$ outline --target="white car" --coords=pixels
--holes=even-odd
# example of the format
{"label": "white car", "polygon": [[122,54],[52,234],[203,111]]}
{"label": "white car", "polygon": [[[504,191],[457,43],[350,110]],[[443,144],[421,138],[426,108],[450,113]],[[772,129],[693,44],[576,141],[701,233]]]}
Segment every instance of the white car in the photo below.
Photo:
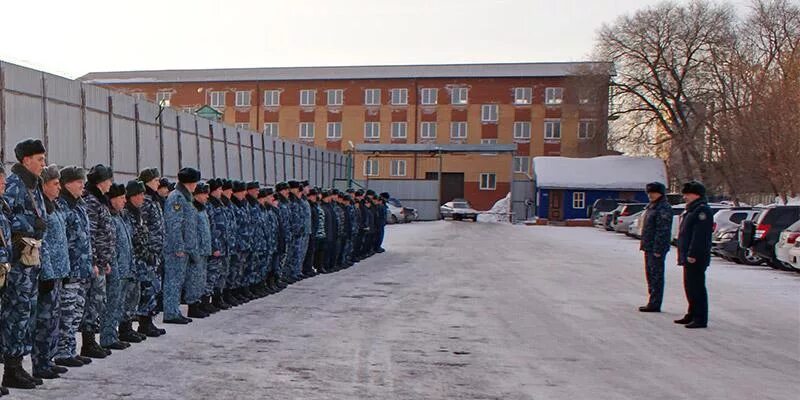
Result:
{"label": "white car", "polygon": [[615,214],[612,224],[614,231],[620,233],[628,233],[628,228],[632,222],[638,218],[638,214],[644,210],[647,205],[648,204],[640,203],[621,204],[618,209],[620,212]]}
{"label": "white car", "polygon": [[[680,220],[681,216],[685,210],[685,204],[679,204],[672,207],[673,208],[673,212],[672,235],[672,239],[673,243],[676,243],[678,237],[680,226]],[[708,204],[712,211],[712,214],[715,214],[721,210],[729,209],[731,207],[729,205],[717,203],[710,203]]]}
{"label": "white car", "polygon": [[798,243],[800,240],[800,222],[799,220],[780,233],[778,241],[775,245],[775,254],[778,261],[782,263],[785,267],[793,269],[800,270],[797,266],[797,262],[796,255],[793,260],[791,253],[791,251],[797,248]]}
{"label": "white car", "polygon": [[800,270],[800,242],[796,242],[795,247],[791,248],[789,252],[789,262],[793,269],[798,270]]}
{"label": "white car", "polygon": [[477,217],[479,212],[472,208],[472,207],[468,201],[464,199],[454,199],[454,200],[446,203],[440,207],[441,219],[450,218],[454,220],[470,219],[474,222],[477,221]]}
{"label": "white car", "polygon": [[628,236],[638,239],[641,239],[644,220],[645,213],[644,209],[635,215],[636,218],[632,221],[628,229]]}

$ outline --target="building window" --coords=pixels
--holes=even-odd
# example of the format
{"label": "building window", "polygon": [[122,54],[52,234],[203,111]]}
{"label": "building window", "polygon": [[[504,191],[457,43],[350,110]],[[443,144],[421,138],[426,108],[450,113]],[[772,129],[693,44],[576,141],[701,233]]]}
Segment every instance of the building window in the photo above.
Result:
{"label": "building window", "polygon": [[142,92],[136,92],[131,94],[134,98],[135,100],[140,101],[145,101],[147,100],[147,96],[146,93]]}
{"label": "building window", "polygon": [[236,91],[235,106],[238,107],[247,107],[251,105],[251,92],[249,91]]}
{"label": "building window", "polygon": [[381,105],[381,89],[365,89],[365,94],[364,105]]}
{"label": "building window", "polygon": [[421,105],[436,105],[438,102],[438,88],[422,88],[421,91]]}
{"label": "building window", "polygon": [[194,107],[190,106],[184,106],[183,108],[182,106],[182,111],[189,114],[194,114],[195,112],[195,111]]}
{"label": "building window", "polygon": [[585,192],[574,192],[573,195],[573,209],[584,209],[585,207]]}
{"label": "building window", "polygon": [[250,125],[251,124],[247,123],[240,122],[235,124],[237,130],[248,130],[250,129]]}
{"label": "building window", "polygon": [[379,163],[377,159],[373,159],[369,160],[369,159],[364,161],[364,175],[367,176],[378,176],[379,174]]}
{"label": "building window", "polygon": [[562,104],[563,100],[563,94],[564,88],[546,88],[545,93],[545,104],[550,105],[555,105]]}
{"label": "building window", "polygon": [[514,104],[522,105],[527,104],[532,104],[532,88],[526,87],[520,88],[514,88]]}
{"label": "building window", "polygon": [[[489,139],[481,139],[481,144],[497,144],[497,139],[493,138]],[[498,154],[495,152],[487,152],[485,153],[481,153],[481,155],[488,156],[493,156]]]}
{"label": "building window", "polygon": [[327,91],[327,106],[339,106],[343,105],[343,89],[331,89]]}
{"label": "building window", "polygon": [[271,123],[264,123],[264,135],[272,137],[278,137],[279,135],[279,124],[274,122],[269,122]]}
{"label": "building window", "polygon": [[561,140],[561,124],[560,120],[549,120],[545,122],[544,131],[544,138],[547,140]]}
{"label": "building window", "polygon": [[391,170],[390,172],[391,176],[399,177],[406,176],[406,160],[392,160],[391,165]]}
{"label": "building window", "polygon": [[436,139],[436,122],[421,122],[420,129],[420,138],[425,139]]}
{"label": "building window", "polygon": [[496,190],[496,173],[480,173],[480,184],[479,190]]}
{"label": "building window", "polygon": [[531,136],[531,122],[514,122],[513,129],[513,138],[521,140],[530,140]]}
{"label": "building window", "polygon": [[265,90],[264,93],[264,106],[270,106],[274,107],[280,105],[280,91],[276,90]]}
{"label": "building window", "polygon": [[299,139],[313,139],[315,135],[314,130],[314,123],[310,122],[304,122],[299,124]]}
{"label": "building window", "polygon": [[578,135],[578,139],[590,139],[594,137],[595,129],[595,120],[580,120],[579,123]]}
{"label": "building window", "polygon": [[213,91],[210,93],[211,99],[211,107],[216,108],[224,108],[225,106],[225,94],[227,94],[223,91]]}
{"label": "building window", "polygon": [[364,139],[378,139],[380,136],[380,122],[366,122],[364,125]]}
{"label": "building window", "polygon": [[316,103],[316,90],[301,90],[300,95],[300,106],[314,106]]}
{"label": "building window", "polygon": [[450,137],[453,139],[467,139],[467,122],[451,122],[450,129]]}
{"label": "building window", "polygon": [[158,91],[156,94],[156,104],[166,106],[164,107],[169,107],[172,93],[169,91]]}
{"label": "building window", "polygon": [[482,105],[481,110],[481,122],[497,122],[498,118],[498,106],[495,104],[489,104],[487,105]]}
{"label": "building window", "polygon": [[391,89],[391,105],[408,105],[408,89],[402,88],[398,89]]}
{"label": "building window", "polygon": [[451,94],[451,104],[458,105],[464,105],[468,104],[468,88],[464,87],[460,87],[458,88],[453,88]]}
{"label": "building window", "polygon": [[517,173],[523,173],[527,174],[529,171],[529,166],[530,158],[528,157],[514,157],[514,172]]}
{"label": "building window", "polygon": [[407,139],[407,122],[393,122],[391,126],[391,137],[394,139]]}
{"label": "building window", "polygon": [[342,122],[328,122],[327,125],[327,139],[341,139],[342,135]]}

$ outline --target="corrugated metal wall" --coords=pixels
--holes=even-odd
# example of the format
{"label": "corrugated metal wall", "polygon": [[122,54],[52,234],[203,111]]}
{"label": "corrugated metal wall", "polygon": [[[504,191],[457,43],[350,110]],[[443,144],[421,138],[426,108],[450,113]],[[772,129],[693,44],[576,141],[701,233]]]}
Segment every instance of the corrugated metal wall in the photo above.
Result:
{"label": "corrugated metal wall", "polygon": [[267,184],[289,179],[307,179],[317,186],[331,186],[335,178],[346,178],[345,157],[341,154],[278,139],[201,118],[169,108],[159,111],[158,105],[105,89],[0,61],[0,161],[9,165],[16,161],[13,150],[16,143],[27,138],[41,138],[48,150],[48,163],[89,167],[101,162],[112,167],[119,182],[134,178],[139,170],[149,167],[159,167],[164,175],[174,179],[179,169],[187,166],[199,168],[204,178],[217,177],[260,181]]}

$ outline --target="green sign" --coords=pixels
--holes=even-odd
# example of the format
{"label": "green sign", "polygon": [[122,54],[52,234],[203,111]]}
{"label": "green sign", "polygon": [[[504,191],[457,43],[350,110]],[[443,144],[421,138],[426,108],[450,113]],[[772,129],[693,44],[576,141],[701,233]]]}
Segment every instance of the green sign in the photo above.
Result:
{"label": "green sign", "polygon": [[197,116],[211,120],[217,121],[221,120],[223,114],[212,107],[208,106],[209,105],[205,105],[194,112]]}

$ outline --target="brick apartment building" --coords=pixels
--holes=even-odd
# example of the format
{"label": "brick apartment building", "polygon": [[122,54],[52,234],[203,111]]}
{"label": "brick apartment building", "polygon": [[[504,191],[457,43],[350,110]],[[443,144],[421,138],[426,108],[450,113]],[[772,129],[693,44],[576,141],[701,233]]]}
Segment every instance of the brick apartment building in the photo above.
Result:
{"label": "brick apartment building", "polygon": [[[443,179],[448,176],[451,197],[466,197],[479,209],[486,209],[508,193],[512,179],[525,180],[530,171],[532,157],[544,155],[591,157],[607,154],[608,83],[611,73],[610,63],[522,63],[518,64],[496,64],[271,68],[111,72],[90,73],[79,79],[155,102],[166,100],[171,107],[189,112],[216,110],[218,119],[245,129],[344,152],[351,151],[350,143],[455,143],[478,144],[485,143],[518,144],[514,156],[498,154],[446,155],[442,161]],[[354,179],[436,179],[439,162],[434,156],[416,155],[382,157],[354,154]],[[598,84],[580,84],[587,68],[601,72],[592,74]]]}

